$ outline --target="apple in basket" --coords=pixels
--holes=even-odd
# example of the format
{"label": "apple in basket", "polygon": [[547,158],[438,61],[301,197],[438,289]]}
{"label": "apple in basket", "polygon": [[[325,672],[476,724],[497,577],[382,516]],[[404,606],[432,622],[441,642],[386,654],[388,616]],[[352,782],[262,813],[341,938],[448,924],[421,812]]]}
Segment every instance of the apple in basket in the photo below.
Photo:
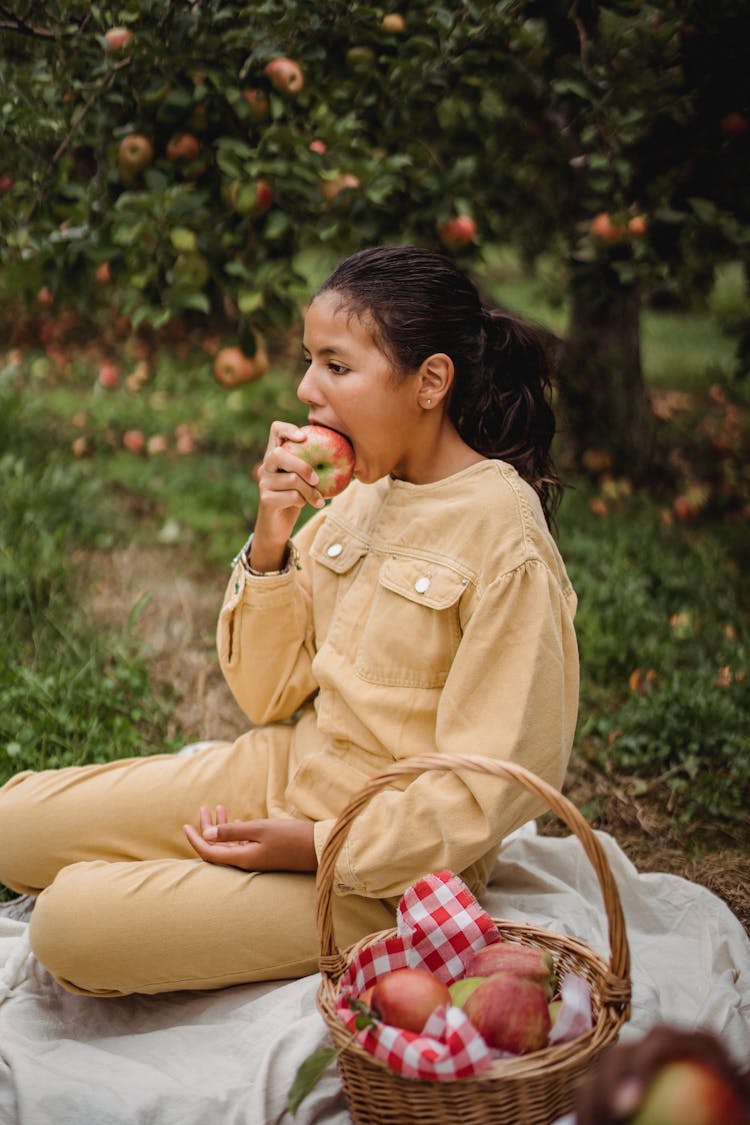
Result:
{"label": "apple in basket", "polygon": [[512,972],[502,971],[489,976],[471,992],[462,1007],[466,1015],[491,1048],[516,1054],[524,1054],[546,1047],[551,1026],[547,992],[543,984]]}
{"label": "apple in basket", "polygon": [[548,1000],[552,997],[555,986],[554,964],[550,953],[538,947],[509,941],[497,941],[478,950],[467,966],[466,977],[487,977],[498,972],[510,972],[537,982],[545,988]]}
{"label": "apple in basket", "polygon": [[315,469],[319,479],[318,490],[323,497],[328,499],[343,491],[352,479],[355,462],[354,451],[348,439],[336,431],[320,425],[311,424],[299,428],[304,437],[304,441],[293,443],[293,452]]}
{"label": "apple in basket", "polygon": [[373,987],[370,1007],[385,1023],[418,1033],[422,1031],[430,1015],[441,1005],[450,1005],[451,999],[448,986],[432,973],[422,969],[403,968],[391,970],[379,978]]}

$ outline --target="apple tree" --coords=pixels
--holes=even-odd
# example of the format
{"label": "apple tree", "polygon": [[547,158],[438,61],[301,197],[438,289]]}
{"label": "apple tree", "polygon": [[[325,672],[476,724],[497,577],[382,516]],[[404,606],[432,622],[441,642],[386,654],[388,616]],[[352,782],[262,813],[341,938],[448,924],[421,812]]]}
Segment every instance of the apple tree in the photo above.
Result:
{"label": "apple tree", "polygon": [[[139,0],[138,4],[52,0],[41,8],[30,0],[2,0],[0,75],[4,147],[0,152],[0,242],[5,293],[88,311],[98,305],[137,326],[200,317],[252,353],[264,332],[292,324],[307,290],[309,262],[380,241],[411,241],[443,247],[480,275],[484,245],[513,243],[530,263],[541,255],[556,257],[564,277],[571,318],[560,354],[560,393],[574,450],[607,449],[617,470],[641,476],[648,468],[650,415],[641,369],[639,328],[642,303],[656,292],[679,300],[709,287],[718,260],[748,260],[750,117],[744,61],[748,16],[741,0],[564,0],[414,0],[400,12],[363,0],[252,0]],[[738,355],[749,364],[747,324]]]}

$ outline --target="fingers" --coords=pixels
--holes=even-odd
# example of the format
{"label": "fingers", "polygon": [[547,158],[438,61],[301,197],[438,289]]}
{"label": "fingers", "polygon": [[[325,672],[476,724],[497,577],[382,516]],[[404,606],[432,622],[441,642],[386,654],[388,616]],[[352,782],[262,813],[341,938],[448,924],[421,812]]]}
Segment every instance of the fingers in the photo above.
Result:
{"label": "fingers", "polygon": [[278,507],[301,507],[307,503],[316,508],[324,506],[325,502],[317,490],[318,476],[313,467],[294,453],[294,443],[304,440],[304,436],[299,428],[287,422],[274,422],[271,426],[267,448],[257,476],[261,503]]}

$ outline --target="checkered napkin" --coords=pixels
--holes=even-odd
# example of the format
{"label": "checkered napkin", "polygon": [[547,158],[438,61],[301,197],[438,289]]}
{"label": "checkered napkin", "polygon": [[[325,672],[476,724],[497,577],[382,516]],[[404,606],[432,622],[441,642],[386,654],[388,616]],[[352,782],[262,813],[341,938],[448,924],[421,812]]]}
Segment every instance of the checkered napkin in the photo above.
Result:
{"label": "checkered napkin", "polygon": [[[354,1033],[357,1011],[348,1007],[347,998],[358,996],[386,972],[405,967],[427,969],[448,984],[462,977],[473,953],[500,938],[499,931],[461,879],[448,870],[423,878],[406,891],[398,907],[397,935],[373,943],[363,948],[351,961],[340,982],[337,1014]],[[405,1077],[437,1081],[448,1081],[477,1075],[489,1067],[494,1057],[484,1040],[460,1008],[449,1006],[436,1009],[420,1035],[382,1023],[358,1032],[357,1040],[364,1049]]]}

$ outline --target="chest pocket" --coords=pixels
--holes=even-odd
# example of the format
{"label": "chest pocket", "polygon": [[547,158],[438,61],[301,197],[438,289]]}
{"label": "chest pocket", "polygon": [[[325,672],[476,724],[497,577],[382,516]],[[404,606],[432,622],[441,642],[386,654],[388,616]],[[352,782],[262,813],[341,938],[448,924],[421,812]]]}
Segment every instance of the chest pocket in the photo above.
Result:
{"label": "chest pocket", "polygon": [[381,566],[378,585],[356,649],[355,670],[360,677],[372,683],[427,688],[439,687],[444,684],[456,653],[461,635],[458,603],[468,581],[450,568],[423,560],[399,557],[387,559]]}

